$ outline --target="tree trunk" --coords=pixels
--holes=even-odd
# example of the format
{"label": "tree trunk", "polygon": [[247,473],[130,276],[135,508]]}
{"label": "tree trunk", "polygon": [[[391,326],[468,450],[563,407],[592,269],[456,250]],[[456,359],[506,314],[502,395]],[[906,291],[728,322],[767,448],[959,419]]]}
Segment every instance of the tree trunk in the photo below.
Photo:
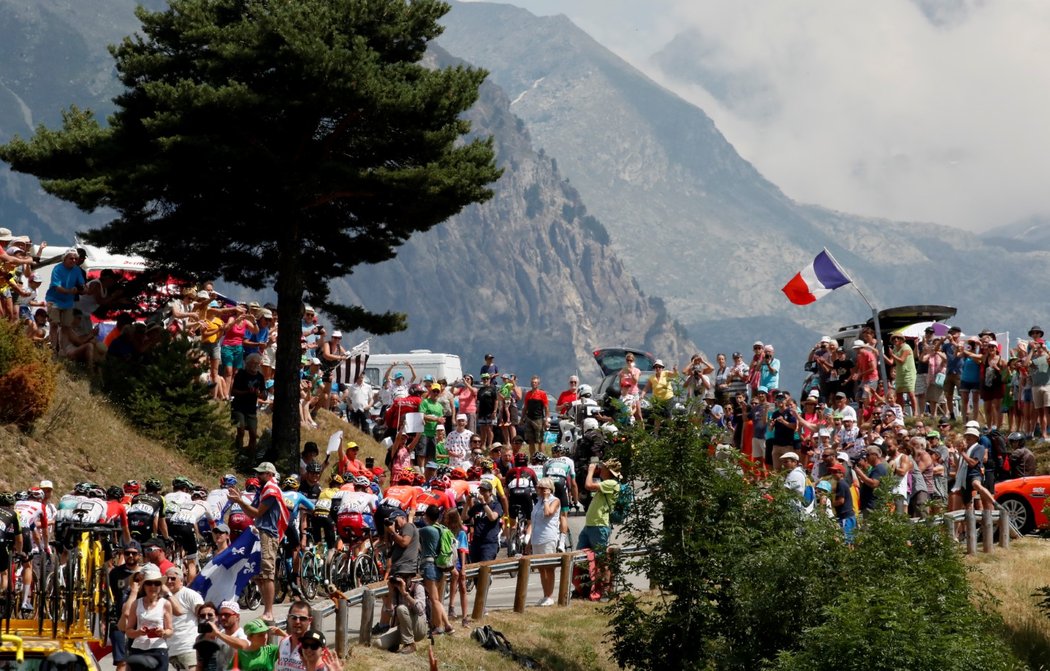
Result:
{"label": "tree trunk", "polygon": [[276,288],[278,299],[278,332],[273,394],[274,392],[272,443],[267,452],[267,458],[274,462],[281,473],[298,473],[300,435],[299,392],[301,357],[301,323],[303,307],[302,302],[304,285],[300,269],[301,259],[298,244],[286,243],[281,246]]}

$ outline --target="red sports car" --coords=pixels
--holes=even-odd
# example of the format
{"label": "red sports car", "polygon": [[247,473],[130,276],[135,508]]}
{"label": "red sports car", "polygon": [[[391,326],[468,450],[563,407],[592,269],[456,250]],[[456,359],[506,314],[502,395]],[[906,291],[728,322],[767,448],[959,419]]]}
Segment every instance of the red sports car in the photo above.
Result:
{"label": "red sports car", "polygon": [[995,484],[995,498],[1010,514],[1014,526],[1022,533],[1027,533],[1050,526],[1044,507],[1050,494],[1050,475],[1038,475],[1002,481]]}

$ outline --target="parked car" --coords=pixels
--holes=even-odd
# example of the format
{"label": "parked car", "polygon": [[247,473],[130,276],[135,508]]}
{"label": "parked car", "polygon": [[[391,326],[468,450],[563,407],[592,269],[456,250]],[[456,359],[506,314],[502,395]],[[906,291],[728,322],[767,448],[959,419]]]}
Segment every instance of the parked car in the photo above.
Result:
{"label": "parked car", "polygon": [[608,347],[597,349],[593,353],[596,362],[601,370],[603,378],[594,389],[594,399],[600,403],[608,396],[615,398],[620,398],[620,383],[618,374],[624,367],[628,353],[635,355],[635,365],[641,373],[638,383],[640,388],[644,388],[653,371],[653,364],[656,360],[655,356],[648,352],[642,350],[626,347]]}
{"label": "parked car", "polygon": [[1010,514],[1013,526],[1023,533],[1027,533],[1050,526],[1044,507],[1050,494],[1050,475],[1038,475],[997,482],[995,486],[995,498]]}

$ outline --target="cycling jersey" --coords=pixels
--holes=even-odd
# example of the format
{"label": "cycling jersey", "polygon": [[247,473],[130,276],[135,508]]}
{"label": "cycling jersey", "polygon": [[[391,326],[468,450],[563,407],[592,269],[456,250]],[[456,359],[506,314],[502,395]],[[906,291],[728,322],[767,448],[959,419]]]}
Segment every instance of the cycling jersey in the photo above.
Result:
{"label": "cycling jersey", "polygon": [[338,513],[354,512],[352,513],[370,513],[374,512],[378,504],[378,500],[376,496],[369,492],[344,492]]}
{"label": "cycling jersey", "polygon": [[122,529],[127,526],[127,511],[123,504],[119,501],[110,500],[106,502],[106,512],[103,518],[103,522],[107,524],[112,524],[114,527]]}
{"label": "cycling jersey", "polygon": [[70,493],[70,494],[63,495],[59,501],[57,508],[59,510],[76,508],[77,503],[83,498],[82,496]]}
{"label": "cycling jersey", "polygon": [[413,500],[411,509],[416,513],[418,518],[422,518],[427,508],[431,505],[433,505],[441,509],[448,509],[448,500],[445,491],[429,490],[421,490]]}
{"label": "cycling jersey", "polygon": [[203,502],[191,500],[176,505],[169,499],[168,532],[183,550],[186,559],[195,560],[198,552],[198,531],[202,520],[208,520],[210,516],[207,506]]}
{"label": "cycling jersey", "polygon": [[494,473],[484,473],[481,477],[482,480],[487,480],[492,483],[493,488],[495,495],[499,498],[505,496],[505,493],[503,485],[500,479]]}
{"label": "cycling jersey", "polygon": [[465,500],[466,496],[470,493],[470,483],[464,480],[452,480],[450,490],[457,505]]}
{"label": "cycling jersey", "polygon": [[560,479],[564,482],[575,478],[575,464],[569,457],[557,457],[548,460],[545,464],[543,471],[544,477],[549,477],[556,480]]}
{"label": "cycling jersey", "polygon": [[332,509],[334,495],[339,492],[338,488],[332,487],[322,489],[318,497],[314,506],[313,513],[315,517],[328,517]]}
{"label": "cycling jersey", "polygon": [[395,485],[388,488],[384,494],[384,498],[396,500],[399,507],[404,510],[409,510],[418,493],[420,488],[409,485]]}
{"label": "cycling jersey", "polygon": [[[46,525],[46,515],[42,502],[29,500],[15,502],[14,510],[19,517],[23,534],[29,534],[32,544],[32,550],[43,551],[43,544],[42,537],[29,533],[35,530],[42,530]],[[23,550],[27,552],[31,549],[27,546]]]}
{"label": "cycling jersey", "polygon": [[228,497],[228,490],[224,488],[210,490],[205,500],[205,504],[214,520],[223,520],[232,503]]}
{"label": "cycling jersey", "polygon": [[13,509],[7,508],[0,508],[0,544],[0,572],[7,572],[10,568],[11,564],[11,560],[10,556],[14,546],[15,539],[22,534],[22,530],[20,517]]}
{"label": "cycling jersey", "polygon": [[191,503],[193,498],[190,493],[179,491],[169,493],[164,496],[165,508],[165,517],[169,518],[173,515],[174,511],[178,510],[181,505]]}
{"label": "cycling jersey", "polygon": [[517,467],[510,470],[507,477],[507,489],[510,495],[534,495],[537,482],[537,478],[535,473],[531,468],[525,467]]}
{"label": "cycling jersey", "polygon": [[[84,524],[102,524],[106,522],[107,509],[106,502],[99,499],[81,497],[75,508],[65,508],[56,512],[56,526],[73,523]],[[35,502],[18,502],[16,506],[16,511],[20,503],[37,503]]]}

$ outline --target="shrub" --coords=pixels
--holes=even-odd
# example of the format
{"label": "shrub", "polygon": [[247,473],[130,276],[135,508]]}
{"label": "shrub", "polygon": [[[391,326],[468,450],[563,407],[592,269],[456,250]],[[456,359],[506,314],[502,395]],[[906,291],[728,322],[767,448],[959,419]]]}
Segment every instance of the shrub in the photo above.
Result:
{"label": "shrub", "polygon": [[0,409],[0,423],[14,423],[24,431],[28,431],[34,423],[47,412],[54,398],[57,371],[48,351],[35,345],[26,337],[19,324],[0,320]]}
{"label": "shrub", "polygon": [[233,459],[232,443],[226,423],[215,405],[211,403],[209,391],[198,380],[200,372],[191,357],[191,344],[181,339],[169,339],[162,342],[140,358],[130,361],[106,359],[102,366],[102,390],[123,413],[131,424],[150,437],[160,440],[185,453],[191,461],[213,469],[227,468]]}

